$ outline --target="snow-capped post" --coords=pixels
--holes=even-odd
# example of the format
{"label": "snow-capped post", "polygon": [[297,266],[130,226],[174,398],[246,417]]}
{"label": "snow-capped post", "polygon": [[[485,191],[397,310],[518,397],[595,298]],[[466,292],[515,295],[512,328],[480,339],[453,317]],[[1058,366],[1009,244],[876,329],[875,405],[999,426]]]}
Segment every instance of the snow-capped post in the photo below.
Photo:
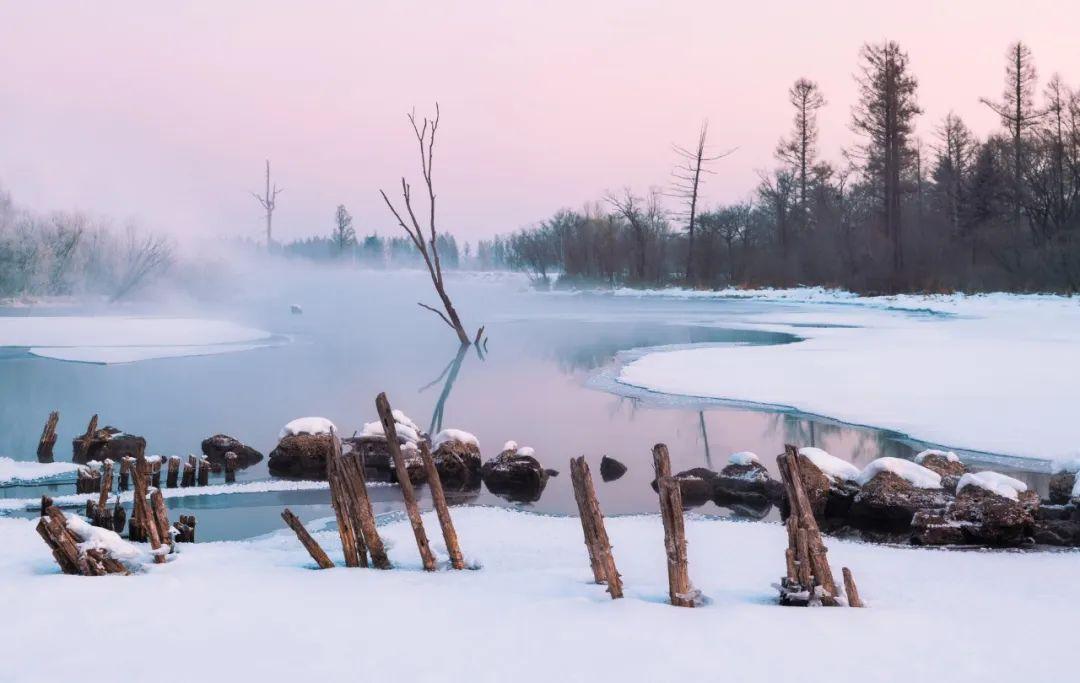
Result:
{"label": "snow-capped post", "polygon": [[849,607],[860,608],[866,607],[859,595],[852,573],[848,567],[842,567],[842,573],[848,605]]}
{"label": "snow-capped post", "polygon": [[233,483],[235,482],[238,459],[238,455],[235,453],[230,451],[225,454],[225,462],[224,466],[225,476],[225,483]]}
{"label": "snow-capped post", "polygon": [[107,459],[103,464],[102,476],[99,496],[97,504],[95,508],[95,514],[91,519],[91,523],[95,525],[108,528],[112,528],[112,520],[107,505],[112,483],[113,462]]}
{"label": "snow-capped post", "polygon": [[181,480],[181,487],[190,487],[195,485],[196,471],[196,460],[194,455],[190,454],[189,455],[184,467],[184,471]]}
{"label": "snow-capped post", "polygon": [[358,456],[343,457],[340,462],[345,475],[344,479],[352,499],[356,503],[354,510],[359,519],[359,526],[362,532],[365,543],[371,556],[372,565],[378,569],[386,570],[392,568],[376,526],[374,514],[367,488],[363,464]]}
{"label": "snow-capped post", "polygon": [[681,492],[678,481],[671,476],[670,460],[668,450],[665,444],[656,444],[653,449],[654,467],[658,488],[661,514],[664,527],[669,583],[669,597],[673,606],[693,607],[696,605],[696,592],[689,579],[687,549]]}
{"label": "snow-capped post", "polygon": [[176,488],[178,484],[180,464],[181,460],[179,456],[173,455],[168,458],[166,481],[166,488]]}
{"label": "snow-capped post", "polygon": [[386,394],[382,392],[377,397],[375,402],[389,450],[394,462],[398,481],[417,544],[424,571],[434,571],[436,567],[435,559],[429,545],[415,497],[413,488],[397,437],[395,422]]}
{"label": "snow-capped post", "polygon": [[150,485],[152,488],[159,489],[161,488],[161,456],[156,456],[150,461],[151,473],[151,480]]}
{"label": "snow-capped post", "polygon": [[328,456],[326,466],[328,482],[330,486],[331,502],[335,514],[346,567],[368,567],[366,548],[361,532],[354,525],[354,516],[350,499],[344,484],[340,464],[342,458],[340,442],[332,426],[330,430],[331,451]]}
{"label": "snow-capped post", "polygon": [[321,569],[334,568],[334,564],[327,554],[307,530],[302,523],[290,509],[286,508],[281,512],[281,517],[294,532],[299,540],[319,567]]}
{"label": "snow-capped post", "polygon": [[57,439],[56,431],[59,415],[58,411],[51,411],[48,418],[39,441],[37,449],[37,458],[39,463],[49,463],[53,462],[54,458],[53,448]]}
{"label": "snow-capped post", "polygon": [[94,414],[88,424],[87,430],[77,443],[74,454],[74,460],[78,461],[86,457],[90,444],[97,430],[98,420],[98,415]]}
{"label": "snow-capped post", "polygon": [[207,486],[209,483],[209,476],[211,467],[209,459],[205,456],[200,459],[198,473],[198,486]]}
{"label": "snow-capped post", "polygon": [[623,598],[622,583],[613,556],[610,541],[608,537],[589,468],[583,455],[570,460],[571,479],[582,525],[584,537],[596,583],[605,584],[612,599]]}
{"label": "snow-capped post", "polygon": [[140,455],[132,471],[134,483],[132,526],[136,525],[136,519],[140,536],[149,540],[154,557],[154,563],[163,563],[167,560],[160,551],[162,543],[158,528],[147,501],[150,467],[145,457]]}
{"label": "snow-capped post", "polygon": [[453,569],[459,570],[464,569],[464,560],[446,501],[441,479],[431,453],[426,439],[422,439],[419,444],[419,448],[427,477],[427,482]]}

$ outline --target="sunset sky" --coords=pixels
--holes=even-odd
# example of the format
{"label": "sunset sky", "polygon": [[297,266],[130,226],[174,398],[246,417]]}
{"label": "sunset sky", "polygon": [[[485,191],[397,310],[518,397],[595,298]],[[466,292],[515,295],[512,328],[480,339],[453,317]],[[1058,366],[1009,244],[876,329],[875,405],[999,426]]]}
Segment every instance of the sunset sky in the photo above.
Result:
{"label": "sunset sky", "polygon": [[670,182],[673,142],[689,144],[707,117],[716,149],[739,148],[716,166],[705,192],[707,204],[747,197],[756,182],[756,170],[771,167],[776,140],[791,126],[785,89],[800,75],[819,81],[829,102],[821,116],[821,155],[834,161],[852,140],[849,124],[860,44],[895,39],[908,51],[919,82],[920,134],[929,141],[937,122],[952,108],[982,137],[998,124],[977,98],[1001,95],[1006,47],[1018,38],[1031,44],[1043,82],[1055,70],[1080,87],[1080,3],[1030,0],[1021,4],[994,0],[941,2],[664,2],[660,1],[432,2],[37,2],[0,0],[0,184],[19,203],[39,210],[81,209],[185,236],[260,236],[261,211],[249,192],[260,189],[263,159],[271,158],[282,193],[274,231],[280,240],[329,232],[336,205],[344,202],[356,217],[358,233],[394,231],[377,189],[395,189],[402,173],[418,180],[415,143],[404,115],[413,106],[426,113],[438,99],[444,113],[434,162],[443,228],[471,240],[520,227],[627,185],[639,191]]}

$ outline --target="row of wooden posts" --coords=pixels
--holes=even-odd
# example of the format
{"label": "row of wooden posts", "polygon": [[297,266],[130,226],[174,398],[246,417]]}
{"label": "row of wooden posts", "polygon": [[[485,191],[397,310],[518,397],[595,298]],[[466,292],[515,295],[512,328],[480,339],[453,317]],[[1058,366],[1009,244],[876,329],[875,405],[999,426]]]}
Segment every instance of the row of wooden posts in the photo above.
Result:
{"label": "row of wooden posts", "polygon": [[[189,455],[186,463],[181,466],[182,459],[175,455],[167,458],[165,488],[204,486],[209,485],[209,477],[213,468],[208,458],[204,456],[198,459],[193,455]],[[96,493],[108,487],[106,480],[111,481],[113,464],[110,460],[103,463],[80,467],[77,473],[76,484],[76,493]],[[121,459],[117,484],[118,490],[122,492],[129,489],[132,468],[137,459],[129,456]],[[235,453],[229,452],[225,458],[225,483],[235,483],[238,458]],[[156,488],[161,488],[162,465],[160,459],[147,459],[150,470],[150,485]]]}

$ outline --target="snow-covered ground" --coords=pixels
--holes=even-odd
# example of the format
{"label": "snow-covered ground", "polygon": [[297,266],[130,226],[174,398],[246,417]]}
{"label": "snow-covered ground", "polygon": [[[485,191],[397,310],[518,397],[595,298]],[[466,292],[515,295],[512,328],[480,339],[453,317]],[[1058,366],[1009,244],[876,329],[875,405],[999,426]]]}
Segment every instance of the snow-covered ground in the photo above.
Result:
{"label": "snow-covered ground", "polygon": [[852,294],[818,289],[700,292],[662,290],[653,292],[617,291],[616,296],[659,296],[705,298],[752,298],[779,304],[753,316],[740,316],[736,322],[713,321],[719,325],[792,333],[803,340],[776,346],[735,346],[656,351],[622,367],[619,382],[664,393],[786,406],[852,423],[892,429],[929,442],[1029,458],[1060,460],[1078,452],[1074,399],[1080,382],[1080,299],[1030,295],[856,297]]}
{"label": "snow-covered ground", "polygon": [[[118,671],[140,671],[157,681],[229,680],[574,681],[930,681],[1065,680],[1075,669],[1072,628],[1080,595],[1076,553],[1044,554],[956,552],[891,548],[828,540],[833,568],[852,567],[868,609],[778,607],[773,587],[784,566],[785,531],[781,525],[688,519],[690,576],[711,602],[694,610],[665,605],[667,586],[661,522],[657,515],[608,519],[608,528],[627,597],[612,602],[602,587],[592,584],[579,521],[483,507],[454,510],[458,533],[468,560],[483,565],[479,571],[422,573],[408,522],[400,519],[382,526],[395,571],[336,568],[319,572],[288,530],[249,541],[184,545],[168,563],[129,577],[86,578],[61,576],[30,521],[0,518],[0,609],[0,642],[9,643],[0,662],[0,679],[16,683],[77,678],[88,683],[117,680]],[[105,642],[124,642],[124,650],[154,653],[143,665],[109,651]],[[324,529],[315,535],[340,566],[341,551],[334,532]],[[435,517],[423,517],[440,561],[447,560]],[[113,634],[112,640],[84,636],[90,633]]]}
{"label": "snow-covered ground", "polygon": [[269,342],[272,336],[269,332],[226,321],[191,318],[169,318],[114,316],[0,316],[0,347],[29,348],[34,355],[62,360],[95,363],[124,363],[157,358],[224,353],[258,348]]}
{"label": "snow-covered ground", "polygon": [[78,470],[79,465],[68,462],[40,463],[31,461],[18,461],[8,457],[0,456],[0,485],[19,483],[31,483],[42,482],[66,475],[72,474]]}

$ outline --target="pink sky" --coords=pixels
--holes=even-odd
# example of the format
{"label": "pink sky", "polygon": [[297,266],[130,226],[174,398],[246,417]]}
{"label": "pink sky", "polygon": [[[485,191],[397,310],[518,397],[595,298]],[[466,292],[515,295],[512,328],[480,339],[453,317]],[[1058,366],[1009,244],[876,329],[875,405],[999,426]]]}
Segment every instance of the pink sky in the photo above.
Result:
{"label": "pink sky", "polygon": [[939,118],[954,108],[982,136],[997,126],[978,96],[998,96],[1002,88],[1005,48],[1018,37],[1031,44],[1043,79],[1055,71],[1080,86],[1080,51],[1074,42],[1080,3],[977,1],[895,3],[820,1],[708,2],[388,2],[32,2],[0,0],[0,183],[21,203],[40,209],[77,208],[185,235],[260,235],[260,209],[248,192],[259,188],[264,157],[272,159],[282,193],[274,231],[281,240],[329,231],[337,203],[350,207],[360,232],[394,230],[376,190],[395,187],[401,174],[416,175],[415,148],[403,113],[439,101],[444,112],[435,165],[443,226],[468,240],[508,231],[628,185],[640,191],[670,182],[671,142],[689,143],[706,116],[716,148],[740,148],[718,164],[704,195],[709,204],[748,196],[760,168],[770,167],[776,139],[790,127],[785,90],[800,75],[819,81],[830,103],[821,113],[822,154],[832,160],[853,138],[848,128],[859,46],[865,41],[898,40],[910,54],[925,112],[918,129],[928,140]]}

